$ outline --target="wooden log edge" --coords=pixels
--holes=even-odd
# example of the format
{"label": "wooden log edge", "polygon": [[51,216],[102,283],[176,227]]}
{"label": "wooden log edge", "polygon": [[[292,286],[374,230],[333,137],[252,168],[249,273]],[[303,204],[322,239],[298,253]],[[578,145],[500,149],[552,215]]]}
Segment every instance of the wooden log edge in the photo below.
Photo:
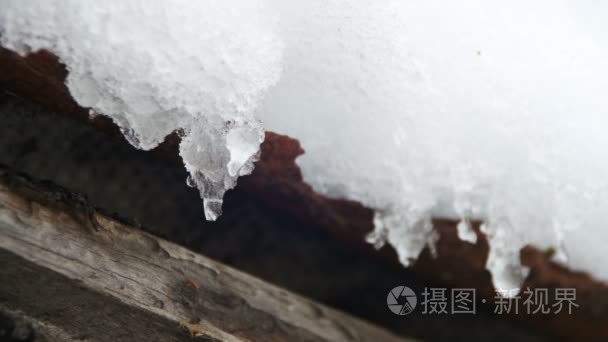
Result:
{"label": "wooden log edge", "polygon": [[[73,313],[77,319],[81,315],[93,320],[109,306],[117,306],[116,310],[99,318],[125,329],[140,329],[120,335],[88,328],[82,324],[59,326],[57,316],[32,318],[39,324],[45,324],[68,335],[77,331],[86,331],[86,340],[134,340],[123,336],[146,336],[145,340],[179,341],[187,330],[194,337],[225,341],[395,341],[404,340],[371,324],[289,292],[172,243],[151,235],[112,215],[91,207],[85,198],[49,183],[35,181],[0,164],[0,259],[5,266],[0,269],[0,284],[0,311],[23,309],[11,307],[20,298],[3,292],[14,291],[23,295],[45,294],[41,301],[58,294],[61,288],[76,288],[88,293],[84,295],[75,290],[65,294],[64,302],[70,299],[70,293],[77,294],[76,298],[88,298],[91,309]],[[41,311],[39,305],[26,305],[34,312]],[[25,283],[14,278],[21,276],[29,281]],[[54,293],[45,292],[48,287],[56,289]],[[75,302],[70,307],[78,307],[83,302]],[[47,281],[37,285],[41,277]],[[15,285],[23,288],[16,291]]]}

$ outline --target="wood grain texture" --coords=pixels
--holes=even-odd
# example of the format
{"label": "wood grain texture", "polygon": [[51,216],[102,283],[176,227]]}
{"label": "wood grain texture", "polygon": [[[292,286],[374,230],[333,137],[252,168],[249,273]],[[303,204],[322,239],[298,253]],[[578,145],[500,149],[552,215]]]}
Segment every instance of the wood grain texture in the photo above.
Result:
{"label": "wood grain texture", "polygon": [[[153,340],[179,340],[187,326],[200,328],[207,339],[229,341],[396,341],[401,339],[377,327],[274,286],[174,244],[150,235],[120,220],[90,207],[82,197],[50,184],[36,182],[0,166],[0,247],[2,264],[11,265],[0,270],[0,302],[0,308],[39,311],[41,306],[18,301],[37,292],[45,296],[39,300],[44,304],[52,299],[68,311],[72,310],[70,323],[86,332],[85,340],[134,340],[125,335],[97,332],[86,327],[99,313],[99,318],[135,333],[139,325],[141,335]],[[57,330],[66,329],[60,320],[48,319],[45,323]],[[71,294],[74,303],[66,303]]]}

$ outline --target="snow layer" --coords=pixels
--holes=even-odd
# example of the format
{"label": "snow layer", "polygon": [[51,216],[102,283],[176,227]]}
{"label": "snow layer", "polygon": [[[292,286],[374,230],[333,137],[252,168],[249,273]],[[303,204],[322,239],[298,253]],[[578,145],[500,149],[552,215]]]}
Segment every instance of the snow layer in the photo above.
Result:
{"label": "snow layer", "polygon": [[190,174],[190,184],[198,186],[204,201],[206,218],[213,220],[220,214],[223,193],[235,185],[238,176],[251,172],[263,137],[263,128],[251,114],[266,89],[278,80],[281,69],[282,44],[275,33],[276,17],[258,0],[153,1],[145,0],[129,0],[93,2],[74,0],[0,0],[0,28],[2,45],[24,54],[43,48],[55,52],[67,66],[69,71],[67,85],[74,99],[82,106],[92,108],[93,112],[110,116],[119,126],[130,143],[141,149],[153,149],[171,132],[181,130],[184,136],[180,148],[180,153]]}
{"label": "snow layer", "polygon": [[222,193],[233,186],[238,176],[250,172],[262,139],[262,129],[251,113],[264,122],[265,128],[299,138],[307,153],[298,160],[307,182],[326,195],[357,200],[376,210],[375,231],[368,239],[377,246],[387,242],[396,248],[404,265],[410,264],[424,247],[437,239],[430,219],[438,215],[460,219],[457,232],[464,241],[476,242],[469,220],[482,219],[492,247],[487,265],[498,289],[517,289],[527,273],[519,264],[519,249],[528,242],[542,248],[555,247],[561,260],[608,280],[608,268],[598,261],[605,255],[602,241],[607,241],[608,161],[603,150],[608,146],[608,108],[604,94],[608,86],[608,41],[605,37],[607,8],[589,0],[487,1],[342,0],[144,1],[108,1],[102,2],[0,0],[1,44],[24,53],[43,47],[56,52],[69,67],[68,87],[78,102],[116,120],[131,143],[145,149],[154,147],[171,131],[182,128],[184,137],[180,150],[193,184],[200,186],[208,218],[213,219],[220,213]]}
{"label": "snow layer", "polygon": [[[284,73],[277,87],[273,88],[258,113],[266,128],[299,138],[307,153],[298,160],[306,180],[324,194],[358,200],[376,209],[375,231],[368,239],[379,246],[388,241],[399,253],[402,263],[408,266],[426,245],[435,239],[430,217],[444,216],[462,219],[458,234],[471,243],[476,239],[467,223],[470,218],[484,219],[484,231],[490,236],[491,250],[487,265],[498,289],[517,289],[527,273],[519,263],[519,249],[529,242],[541,248],[556,247],[562,260],[567,253],[573,266],[593,271],[596,275],[608,280],[608,268],[598,261],[605,253],[602,241],[607,241],[608,167],[605,150],[608,146],[608,113],[605,92],[608,88],[606,22],[598,19],[591,26],[586,20],[593,11],[595,18],[606,18],[606,9],[575,1],[504,1],[470,0],[452,1],[358,0],[272,0],[280,12],[286,47]],[[572,232],[584,225],[585,234]]]}

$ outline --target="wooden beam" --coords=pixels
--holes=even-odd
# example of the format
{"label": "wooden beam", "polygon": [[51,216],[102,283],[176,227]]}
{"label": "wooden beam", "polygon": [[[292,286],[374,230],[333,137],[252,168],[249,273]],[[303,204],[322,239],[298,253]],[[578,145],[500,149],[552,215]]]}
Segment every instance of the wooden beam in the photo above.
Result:
{"label": "wooden beam", "polygon": [[0,261],[0,312],[16,315],[38,327],[44,327],[42,335],[62,335],[61,340],[122,341],[142,340],[175,341],[193,337],[225,341],[396,341],[402,339],[372,325],[289,292],[174,244],[146,233],[121,220],[92,208],[82,197],[50,184],[33,181],[0,165]]}

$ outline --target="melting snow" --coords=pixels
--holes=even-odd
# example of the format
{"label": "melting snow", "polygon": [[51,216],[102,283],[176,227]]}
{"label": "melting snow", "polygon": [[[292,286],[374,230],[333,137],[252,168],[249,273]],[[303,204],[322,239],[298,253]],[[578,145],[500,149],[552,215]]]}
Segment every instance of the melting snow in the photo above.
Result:
{"label": "melting snow", "polygon": [[263,138],[263,129],[252,113],[266,90],[278,80],[281,70],[282,44],[276,33],[276,16],[259,0],[154,1],[138,0],[103,1],[94,3],[75,0],[1,0],[0,9],[1,44],[23,54],[43,48],[55,52],[68,67],[67,85],[74,99],[81,105],[112,118],[132,145],[147,150],[156,147],[171,132],[180,130],[183,135],[180,152],[190,176],[190,184],[198,186],[203,199],[207,219],[214,220],[221,212],[222,198],[226,190],[235,186],[238,176],[251,172]]}
{"label": "melting snow", "polygon": [[155,147],[169,133],[180,128],[184,135],[180,151],[192,180],[205,200],[207,218],[214,219],[220,213],[222,196],[241,175],[251,172],[263,137],[261,126],[300,139],[307,153],[298,160],[307,181],[323,194],[357,200],[376,210],[375,231],[368,239],[374,244],[393,244],[406,266],[436,237],[430,218],[440,216],[461,219],[457,232],[464,241],[477,241],[468,221],[481,218],[492,247],[487,265],[498,289],[518,288],[527,273],[519,264],[519,249],[528,242],[542,248],[554,247],[574,267],[591,271],[597,276],[608,280],[608,268],[598,262],[604,255],[603,241],[607,241],[608,163],[604,150],[608,147],[608,107],[604,93],[608,87],[608,42],[605,38],[607,9],[589,1],[480,1],[347,0],[139,1],[109,1],[101,2],[0,0],[1,44],[23,53],[44,47],[58,54],[71,70],[67,83],[74,98],[82,105],[114,119],[134,146],[146,149]]}

